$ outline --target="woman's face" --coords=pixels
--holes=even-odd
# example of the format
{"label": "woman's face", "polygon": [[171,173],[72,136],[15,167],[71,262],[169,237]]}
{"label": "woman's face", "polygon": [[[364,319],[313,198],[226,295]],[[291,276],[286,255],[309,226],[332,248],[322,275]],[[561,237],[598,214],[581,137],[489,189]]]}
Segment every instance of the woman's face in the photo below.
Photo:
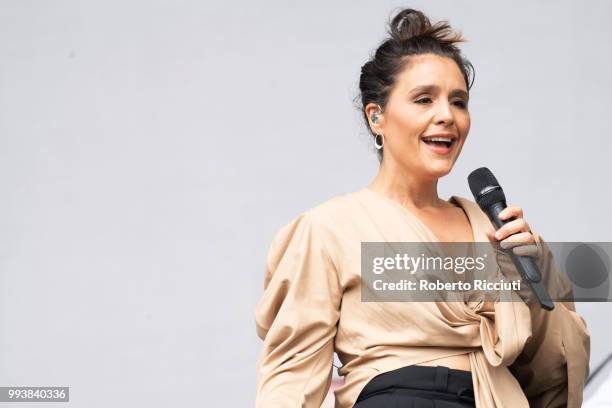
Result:
{"label": "woman's face", "polygon": [[[468,109],[468,94],[464,78],[458,66],[452,59],[431,54],[411,56],[410,62],[399,75],[389,98],[387,105],[376,130],[384,135],[384,152],[385,160],[391,159],[409,172],[429,178],[439,178],[449,173],[460,153],[470,128],[470,115]],[[423,141],[433,135],[453,139],[449,147],[444,143],[430,143]],[[369,112],[369,117],[377,109],[373,109]]]}

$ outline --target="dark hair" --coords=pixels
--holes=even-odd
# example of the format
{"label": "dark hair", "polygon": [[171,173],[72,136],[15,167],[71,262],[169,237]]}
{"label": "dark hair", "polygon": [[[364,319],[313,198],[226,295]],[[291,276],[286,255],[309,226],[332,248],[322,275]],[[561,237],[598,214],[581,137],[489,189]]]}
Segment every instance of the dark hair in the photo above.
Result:
{"label": "dark hair", "polygon": [[[402,10],[393,17],[389,24],[389,36],[377,49],[373,57],[361,67],[361,73],[359,82],[361,105],[357,107],[363,115],[368,131],[375,137],[370,127],[365,108],[369,103],[378,104],[384,112],[390,94],[395,84],[397,75],[402,71],[409,61],[410,56],[429,53],[450,58],[456,62],[463,75],[469,92],[474,80],[474,69],[472,65],[461,53],[455,44],[466,41],[460,33],[454,32],[447,21],[440,21],[432,25],[428,17],[418,10],[408,8]],[[378,151],[378,161],[382,162],[383,148]]]}

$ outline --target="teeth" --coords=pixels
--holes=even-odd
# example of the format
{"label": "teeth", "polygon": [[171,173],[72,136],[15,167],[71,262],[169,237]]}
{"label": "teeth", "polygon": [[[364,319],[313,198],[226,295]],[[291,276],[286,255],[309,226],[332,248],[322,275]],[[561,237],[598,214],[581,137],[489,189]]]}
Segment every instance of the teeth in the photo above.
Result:
{"label": "teeth", "polygon": [[448,143],[452,142],[452,140],[451,138],[439,137],[427,137],[429,138],[424,138],[424,140],[431,141],[435,141],[450,142]]}

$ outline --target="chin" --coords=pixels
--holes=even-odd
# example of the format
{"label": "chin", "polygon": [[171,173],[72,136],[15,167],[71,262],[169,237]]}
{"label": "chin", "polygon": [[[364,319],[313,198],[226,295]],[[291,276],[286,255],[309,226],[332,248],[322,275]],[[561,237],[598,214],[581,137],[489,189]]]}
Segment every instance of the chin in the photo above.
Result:
{"label": "chin", "polygon": [[442,166],[433,166],[426,169],[426,173],[430,174],[431,176],[436,178],[440,178],[447,175],[451,172],[453,166],[451,165],[446,165]]}

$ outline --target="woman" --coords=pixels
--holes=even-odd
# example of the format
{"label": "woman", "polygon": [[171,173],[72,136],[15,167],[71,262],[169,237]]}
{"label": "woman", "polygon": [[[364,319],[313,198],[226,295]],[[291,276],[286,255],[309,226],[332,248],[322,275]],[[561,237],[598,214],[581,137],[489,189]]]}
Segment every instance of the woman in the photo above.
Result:
{"label": "woman", "polygon": [[[468,108],[471,67],[454,44],[464,40],[444,21],[434,25],[419,11],[404,9],[390,23],[390,37],[378,49],[373,58],[362,67],[360,84],[363,114],[378,150],[380,169],[373,181],[361,190],[333,198],[299,215],[279,231],[270,248],[262,298],[256,308],[257,334],[265,341],[258,365],[257,407],[319,407],[330,385],[334,350],[343,364],[339,371],[346,381],[336,392],[336,407],[378,407],[393,406],[435,407],[580,407],[583,384],[588,371],[589,335],[583,319],[576,313],[572,303],[559,303],[551,313],[524,302],[388,302],[370,303],[361,301],[360,258],[361,242],[375,241],[398,242],[498,242],[522,248],[534,243],[543,254],[537,261],[547,283],[556,271],[542,239],[531,231],[520,207],[511,206],[502,212],[501,219],[516,218],[495,232],[488,218],[473,201],[453,195],[447,202],[438,197],[437,180],[449,173],[459,156],[470,129],[470,116]],[[512,273],[512,262],[498,250],[497,263],[503,272]]]}

